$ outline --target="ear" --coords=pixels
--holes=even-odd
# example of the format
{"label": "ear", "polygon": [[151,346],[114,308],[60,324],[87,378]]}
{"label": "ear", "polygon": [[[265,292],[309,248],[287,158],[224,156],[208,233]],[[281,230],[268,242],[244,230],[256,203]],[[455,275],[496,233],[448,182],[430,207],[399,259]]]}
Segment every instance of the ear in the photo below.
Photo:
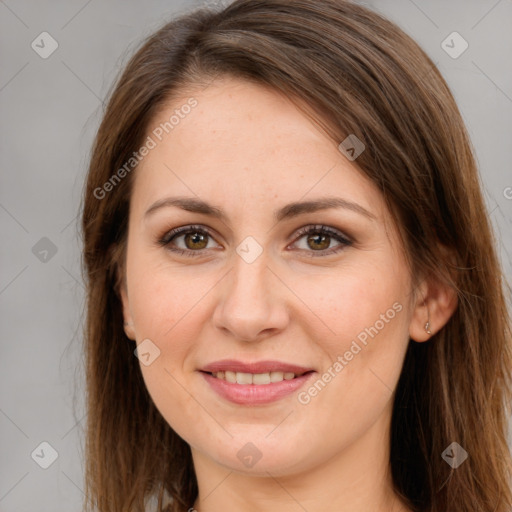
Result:
{"label": "ear", "polygon": [[132,340],[136,339],[132,316],[129,304],[126,279],[125,274],[124,265],[121,254],[122,249],[119,245],[115,244],[110,249],[111,259],[115,276],[114,278],[115,282],[115,290],[121,302],[123,312],[124,326],[124,330],[127,337]]}
{"label": "ear", "polygon": [[124,329],[127,337],[132,340],[136,339],[132,316],[129,304],[128,294],[127,293],[125,280],[121,278],[121,283],[119,287],[119,294],[122,305],[123,311],[124,325]]}
{"label": "ear", "polygon": [[[438,278],[431,277],[421,282],[420,286],[416,289],[414,309],[409,328],[409,335],[411,339],[417,342],[423,342],[427,341],[444,327],[456,309],[458,300],[456,291],[446,283],[441,282]],[[430,333],[424,328],[428,320]]]}

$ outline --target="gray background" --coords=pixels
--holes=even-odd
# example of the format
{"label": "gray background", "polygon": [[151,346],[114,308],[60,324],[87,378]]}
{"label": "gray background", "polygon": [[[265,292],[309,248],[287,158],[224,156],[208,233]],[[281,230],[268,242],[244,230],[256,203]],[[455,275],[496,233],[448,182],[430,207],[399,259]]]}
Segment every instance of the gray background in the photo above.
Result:
{"label": "gray background", "polygon": [[[199,2],[95,0],[52,1],[0,0],[0,222],[2,233],[0,277],[0,512],[38,512],[80,511],[83,497],[82,442],[84,425],[83,374],[81,367],[81,322],[84,294],[80,276],[80,245],[76,229],[78,208],[92,139],[101,117],[102,102],[113,80],[140,40],[158,28],[164,19],[195,6]],[[376,0],[364,3],[387,16],[409,33],[435,62],[454,93],[476,150],[488,205],[499,241],[501,257],[509,283],[512,269],[512,189],[512,113],[512,0],[432,0]],[[455,30],[469,43],[469,48],[455,60],[444,51],[440,43]],[[43,60],[30,45],[45,30],[58,42],[58,48],[49,58]],[[34,461],[49,462],[50,449],[38,446],[45,440],[58,452],[58,457],[48,469],[43,469]]]}

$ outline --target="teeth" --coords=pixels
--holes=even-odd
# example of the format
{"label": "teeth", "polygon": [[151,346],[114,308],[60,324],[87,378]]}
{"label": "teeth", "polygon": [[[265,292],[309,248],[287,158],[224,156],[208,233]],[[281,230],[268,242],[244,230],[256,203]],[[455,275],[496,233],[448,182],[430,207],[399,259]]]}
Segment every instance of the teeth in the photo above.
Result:
{"label": "teeth", "polygon": [[252,374],[246,373],[241,373],[237,372],[236,375],[236,382],[239,384],[252,384]]}
{"label": "teeth", "polygon": [[260,385],[269,384],[271,381],[271,377],[270,373],[265,373],[263,374],[256,374],[252,375],[252,384]]}
{"label": "teeth", "polygon": [[[225,380],[231,383],[236,383],[237,381],[235,372],[227,371],[225,373]],[[221,378],[220,376],[222,372],[218,372],[216,376],[219,378]]]}
{"label": "teeth", "polygon": [[219,371],[212,374],[215,377],[222,380],[225,380],[230,383],[236,383],[245,385],[248,384],[262,385],[294,379],[296,375],[291,372],[283,372],[275,371],[267,373],[255,374],[240,372],[224,371],[226,372]]}
{"label": "teeth", "polygon": [[282,381],[284,377],[284,373],[282,372],[272,372],[268,375],[270,375],[270,380],[273,384],[273,382],[278,382]]}

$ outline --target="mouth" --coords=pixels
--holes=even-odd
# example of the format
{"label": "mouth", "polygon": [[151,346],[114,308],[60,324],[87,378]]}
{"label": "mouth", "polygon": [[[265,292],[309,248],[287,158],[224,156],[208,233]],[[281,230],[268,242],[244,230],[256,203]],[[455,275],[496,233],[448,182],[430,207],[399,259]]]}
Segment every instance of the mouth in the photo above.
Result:
{"label": "mouth", "polygon": [[285,380],[292,380],[313,372],[313,370],[295,373],[293,372],[275,371],[260,373],[237,372],[226,370],[228,371],[206,372],[202,372],[208,374],[214,378],[222,380],[232,384],[251,385],[267,385],[281,382]]}
{"label": "mouth", "polygon": [[278,361],[265,361],[246,363],[234,360],[222,360],[208,365],[199,370],[199,372],[213,391],[222,398],[239,405],[263,405],[283,399],[297,391],[309,381],[316,372],[314,369]]}
{"label": "mouth", "polygon": [[314,371],[314,369],[298,365],[275,360],[270,360],[254,362],[246,362],[225,359],[211,363],[200,369],[201,372],[210,374],[214,378],[226,381],[233,384],[253,385],[267,385],[273,383],[281,382],[284,380],[292,380]]}

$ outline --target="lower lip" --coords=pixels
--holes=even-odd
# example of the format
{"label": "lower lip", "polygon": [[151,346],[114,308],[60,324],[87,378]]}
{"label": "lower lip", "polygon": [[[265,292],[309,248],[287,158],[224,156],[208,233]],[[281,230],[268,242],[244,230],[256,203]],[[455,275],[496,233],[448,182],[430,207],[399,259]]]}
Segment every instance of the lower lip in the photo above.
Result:
{"label": "lower lip", "polygon": [[296,391],[308,381],[315,372],[310,372],[299,377],[293,379],[262,385],[231,383],[225,380],[214,377],[210,374],[205,372],[200,372],[213,389],[216,392],[222,397],[234,403],[242,405],[253,405],[271,403],[287,396]]}

